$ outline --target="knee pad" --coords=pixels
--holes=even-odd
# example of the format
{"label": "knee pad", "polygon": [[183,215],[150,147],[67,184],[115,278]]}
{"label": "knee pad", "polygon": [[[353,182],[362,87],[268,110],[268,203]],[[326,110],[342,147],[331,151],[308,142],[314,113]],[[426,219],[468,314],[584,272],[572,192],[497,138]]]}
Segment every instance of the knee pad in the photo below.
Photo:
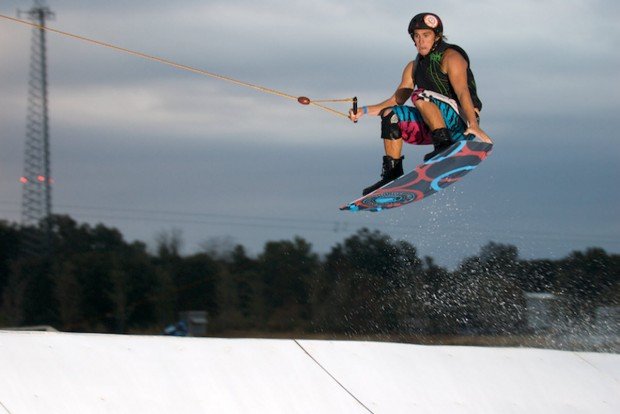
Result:
{"label": "knee pad", "polygon": [[394,140],[402,138],[401,130],[398,124],[399,122],[398,116],[391,110],[388,114],[382,115],[381,128],[381,139]]}

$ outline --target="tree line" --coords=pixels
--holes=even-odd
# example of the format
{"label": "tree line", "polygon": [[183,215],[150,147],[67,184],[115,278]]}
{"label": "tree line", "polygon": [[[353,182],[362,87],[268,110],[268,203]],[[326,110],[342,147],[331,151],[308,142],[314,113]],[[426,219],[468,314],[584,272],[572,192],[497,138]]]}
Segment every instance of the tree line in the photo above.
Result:
{"label": "tree line", "polygon": [[515,246],[491,242],[481,248],[480,254],[467,258],[453,271],[438,266],[431,257],[419,257],[415,246],[405,241],[394,240],[382,232],[362,229],[336,245],[325,255],[318,255],[304,238],[267,242],[260,254],[251,258],[241,244],[223,250],[214,246],[190,255],[180,254],[181,236],[173,231],[159,234],[154,252],[143,242],[126,242],[119,230],[102,225],[80,224],[69,216],[58,215],[51,217],[52,253],[44,255],[26,254],[23,247],[29,238],[42,235],[43,227],[35,228],[0,221],[0,326],[51,325],[62,331],[126,333],[131,332],[159,332],[168,324],[175,322],[180,311],[206,310],[209,318],[209,333],[225,335],[235,332],[283,332],[358,335],[415,333],[426,334],[515,334],[527,331],[525,292],[550,292],[558,296],[564,314],[576,320],[591,318],[598,306],[620,306],[620,256],[595,247],[575,252],[559,260],[522,260]]}

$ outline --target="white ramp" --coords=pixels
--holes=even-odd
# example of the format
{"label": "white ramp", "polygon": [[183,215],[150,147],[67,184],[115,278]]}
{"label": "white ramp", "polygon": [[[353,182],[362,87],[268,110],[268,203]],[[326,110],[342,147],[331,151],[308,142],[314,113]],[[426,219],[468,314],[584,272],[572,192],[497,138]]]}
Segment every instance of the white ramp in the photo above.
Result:
{"label": "white ramp", "polygon": [[479,414],[516,413],[620,413],[620,355],[569,352],[531,349],[430,346],[367,342],[188,338],[51,333],[0,332],[0,414],[65,413],[335,413],[475,413]]}

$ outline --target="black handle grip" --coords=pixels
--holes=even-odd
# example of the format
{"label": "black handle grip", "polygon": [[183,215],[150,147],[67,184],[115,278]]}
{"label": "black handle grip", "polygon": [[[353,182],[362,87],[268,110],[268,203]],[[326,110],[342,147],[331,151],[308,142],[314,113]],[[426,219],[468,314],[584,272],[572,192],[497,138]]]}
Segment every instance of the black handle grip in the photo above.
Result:
{"label": "black handle grip", "polygon": [[[352,110],[354,115],[357,113],[358,107],[358,101],[357,97],[353,97],[353,106]],[[357,123],[357,120],[353,122]]]}

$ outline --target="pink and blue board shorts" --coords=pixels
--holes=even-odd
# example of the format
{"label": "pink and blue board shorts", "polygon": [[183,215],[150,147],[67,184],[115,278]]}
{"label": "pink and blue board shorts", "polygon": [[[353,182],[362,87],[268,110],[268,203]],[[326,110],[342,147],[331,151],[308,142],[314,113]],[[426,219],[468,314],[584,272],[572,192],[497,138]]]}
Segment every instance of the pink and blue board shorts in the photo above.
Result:
{"label": "pink and blue board shorts", "polygon": [[[405,142],[416,145],[428,145],[432,144],[431,134],[429,128],[424,121],[418,109],[411,106],[400,105],[392,107],[392,114],[387,114],[390,123],[397,123],[400,132],[400,136]],[[414,91],[413,100],[422,99],[436,104],[441,112],[447,127],[450,131],[454,141],[471,140],[474,136],[466,136],[462,133],[467,129],[467,125],[460,115],[455,101],[440,94],[428,91],[419,91]],[[382,131],[384,138],[386,132]]]}

